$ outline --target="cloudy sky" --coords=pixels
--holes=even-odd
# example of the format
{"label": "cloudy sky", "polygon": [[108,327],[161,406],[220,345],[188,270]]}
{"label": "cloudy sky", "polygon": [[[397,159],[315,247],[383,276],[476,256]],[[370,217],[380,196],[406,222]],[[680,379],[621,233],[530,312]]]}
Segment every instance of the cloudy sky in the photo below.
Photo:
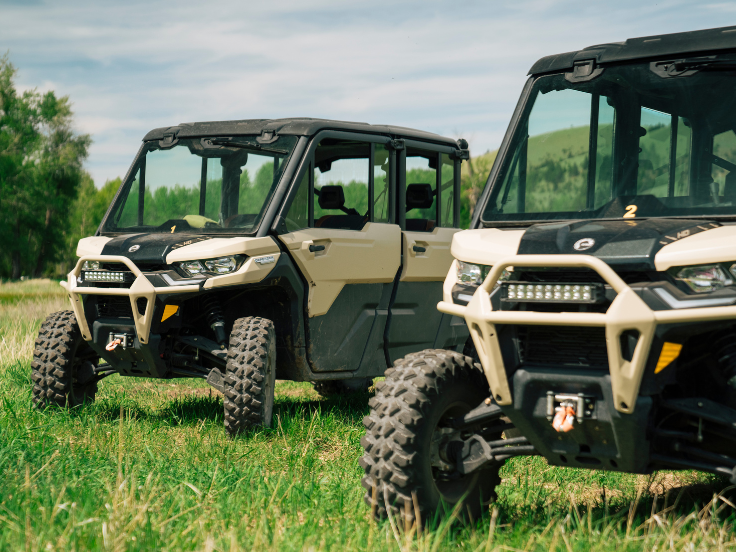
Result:
{"label": "cloudy sky", "polygon": [[17,83],[20,88],[52,89],[72,99],[79,131],[91,134],[94,142],[86,165],[98,185],[125,173],[145,133],[152,128],[193,121],[304,116],[396,124],[469,139],[474,155],[498,147],[530,65],[541,56],[634,37],[736,24],[736,3],[671,0],[643,2],[639,0],[390,1],[376,0],[357,2],[326,0],[279,1],[225,0],[206,2],[145,0],[91,1],[0,0],[0,54],[7,51],[18,70]]}

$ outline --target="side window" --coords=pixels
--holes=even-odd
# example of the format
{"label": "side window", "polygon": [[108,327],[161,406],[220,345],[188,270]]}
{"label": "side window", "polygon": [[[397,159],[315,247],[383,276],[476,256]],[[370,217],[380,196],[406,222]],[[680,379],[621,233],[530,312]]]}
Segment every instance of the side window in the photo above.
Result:
{"label": "side window", "polygon": [[407,148],[406,159],[406,231],[422,231],[431,232],[436,226],[437,218],[436,197],[437,183],[438,153],[433,151],[421,150],[414,148]]}
{"label": "side window", "polygon": [[[447,227],[456,227],[454,203],[455,160],[448,154],[408,147],[406,157],[406,231],[432,232],[436,226]],[[439,207],[437,199],[439,195]]]}
{"label": "side window", "polygon": [[441,158],[440,182],[441,190],[440,200],[441,204],[441,217],[440,222],[442,227],[456,227],[454,208],[454,178],[455,164],[453,159],[447,154],[442,153]]}
{"label": "side window", "polygon": [[713,141],[713,154],[712,177],[725,201],[730,201],[733,206],[736,202],[736,131],[730,130],[725,132],[715,135]]}
{"label": "side window", "polygon": [[288,232],[296,231],[305,228],[309,227],[308,207],[309,209],[309,170],[306,170],[298,186],[297,192],[285,217],[285,224]]}
{"label": "side window", "polygon": [[[130,191],[128,195],[128,199],[125,203],[117,216],[116,225],[122,227],[131,227],[140,225],[143,221],[139,221],[140,184],[141,172],[141,167],[136,171],[136,175],[130,185]],[[145,163],[143,166],[143,173],[145,170]]]}
{"label": "side window", "polygon": [[339,229],[360,230],[368,221],[370,158],[370,144],[366,143],[332,139],[323,139],[315,151],[313,179],[314,185],[313,207],[314,211],[314,227]]}
{"label": "side window", "polygon": [[387,146],[382,144],[374,144],[374,151],[373,173],[374,183],[374,193],[373,198],[374,222],[381,222],[386,223],[390,221],[389,206],[389,152]]}

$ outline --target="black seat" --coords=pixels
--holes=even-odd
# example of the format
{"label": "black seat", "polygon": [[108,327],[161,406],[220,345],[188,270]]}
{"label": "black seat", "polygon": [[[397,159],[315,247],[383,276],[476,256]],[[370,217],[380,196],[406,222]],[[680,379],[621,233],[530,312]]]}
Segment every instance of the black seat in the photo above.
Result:
{"label": "black seat", "polygon": [[324,185],[319,191],[318,205],[325,210],[339,210],[343,208],[345,203],[344,191],[342,186],[334,185]]}
{"label": "black seat", "polygon": [[430,208],[434,204],[435,194],[432,186],[427,183],[415,183],[407,185],[406,194],[406,210],[407,212],[413,209],[425,209]]}

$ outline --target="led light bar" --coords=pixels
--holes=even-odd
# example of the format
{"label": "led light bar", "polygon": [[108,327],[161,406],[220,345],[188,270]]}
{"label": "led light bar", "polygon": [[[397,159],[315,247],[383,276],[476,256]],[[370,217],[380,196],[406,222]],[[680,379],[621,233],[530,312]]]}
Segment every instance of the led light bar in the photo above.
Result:
{"label": "led light bar", "polygon": [[123,272],[83,272],[83,277],[85,281],[98,282],[116,282],[121,283],[125,282],[127,273]]}
{"label": "led light bar", "polygon": [[599,283],[551,283],[547,284],[516,282],[504,282],[501,286],[501,300],[511,302],[548,302],[557,303],[561,302],[568,303],[597,303],[603,300],[605,296],[605,287]]}

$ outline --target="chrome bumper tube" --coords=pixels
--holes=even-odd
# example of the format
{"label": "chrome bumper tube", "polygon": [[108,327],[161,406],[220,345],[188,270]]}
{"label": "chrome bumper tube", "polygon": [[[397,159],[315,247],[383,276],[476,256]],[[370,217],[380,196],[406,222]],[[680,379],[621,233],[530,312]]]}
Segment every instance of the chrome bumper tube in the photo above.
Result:
{"label": "chrome bumper tube", "polygon": [[[479,287],[467,306],[442,301],[437,306],[441,312],[465,318],[493,395],[499,404],[508,405],[513,403],[495,326],[499,324],[571,326],[593,326],[605,328],[608,358],[615,408],[622,413],[633,412],[657,324],[687,323],[736,318],[736,306],[720,306],[659,311],[652,310],[644,302],[604,261],[590,255],[519,255],[506,258],[495,264],[486,279]],[[606,313],[586,313],[570,312],[552,313],[528,311],[493,311],[490,295],[503,271],[510,266],[516,267],[573,268],[589,268],[598,273],[617,294]],[[621,352],[620,337],[625,330],[636,330],[640,334],[631,361],[624,360]]]}

